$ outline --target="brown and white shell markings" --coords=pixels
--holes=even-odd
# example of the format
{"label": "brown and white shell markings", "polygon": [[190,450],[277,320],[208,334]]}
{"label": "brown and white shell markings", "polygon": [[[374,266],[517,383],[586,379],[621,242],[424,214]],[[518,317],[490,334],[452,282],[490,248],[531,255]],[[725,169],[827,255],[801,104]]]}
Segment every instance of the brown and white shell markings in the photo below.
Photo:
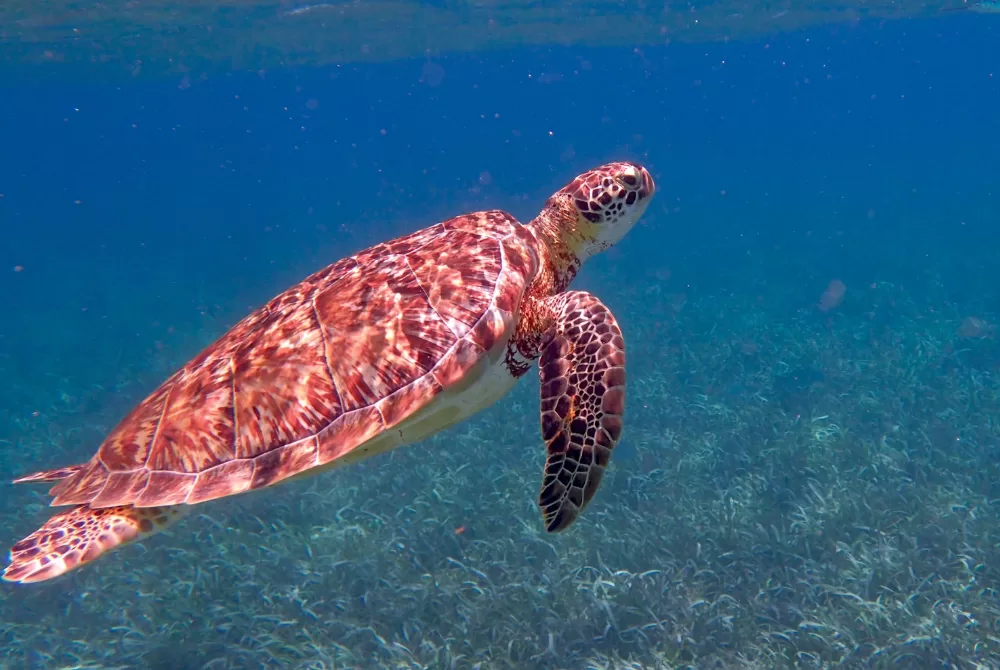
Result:
{"label": "brown and white shell markings", "polygon": [[611,163],[583,174],[549,198],[540,214],[526,226],[501,210],[466,214],[368,249],[317,272],[252,313],[167,380],[123,419],[87,463],[30,474],[17,482],[51,482],[54,506],[70,506],[13,547],[4,580],[26,583],[52,579],[125,544],[155,533],[183,516],[190,506],[350,463],[429,436],[472,415],[502,398],[536,361],[540,361],[542,436],[548,451],[539,503],[547,531],[566,529],[594,496],[622,428],[625,377],[623,336],[611,312],[591,293],[566,290],[584,260],[616,243],[642,215],[655,189],[647,170],[632,163]]}

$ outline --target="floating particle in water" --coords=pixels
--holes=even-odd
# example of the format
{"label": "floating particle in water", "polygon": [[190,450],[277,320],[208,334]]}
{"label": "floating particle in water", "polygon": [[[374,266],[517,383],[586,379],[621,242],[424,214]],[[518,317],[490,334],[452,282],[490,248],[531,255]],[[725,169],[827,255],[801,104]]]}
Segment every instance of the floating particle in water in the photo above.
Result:
{"label": "floating particle in water", "polygon": [[846,286],[840,279],[833,279],[825,290],[821,295],[817,306],[820,311],[827,312],[835,308],[841,304],[846,293]]}
{"label": "floating particle in water", "polygon": [[968,316],[963,319],[958,329],[958,334],[961,338],[968,339],[981,339],[991,337],[995,334],[996,329],[994,325],[979,317],[973,316]]}
{"label": "floating particle in water", "polygon": [[15,273],[19,273],[24,271],[24,266],[20,265],[16,265],[12,268]]}
{"label": "floating particle in water", "polygon": [[441,85],[446,75],[445,69],[438,63],[431,61],[426,61],[422,67],[419,82],[432,87],[436,87]]}

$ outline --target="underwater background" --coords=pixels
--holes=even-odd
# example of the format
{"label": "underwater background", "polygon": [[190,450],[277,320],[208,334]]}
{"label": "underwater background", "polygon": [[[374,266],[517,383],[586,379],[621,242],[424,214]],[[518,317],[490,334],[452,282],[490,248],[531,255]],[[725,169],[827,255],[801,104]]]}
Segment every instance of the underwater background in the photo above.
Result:
{"label": "underwater background", "polygon": [[[628,406],[624,436],[597,498],[568,533],[545,535],[535,505],[543,461],[534,373],[494,408],[427,441],[320,477],[214,503],[170,530],[50,583],[0,588],[0,667],[19,668],[993,668],[1000,667],[1000,117],[1000,15],[926,6],[909,17],[809,4],[810,19],[784,26],[779,3],[662,10],[687,26],[680,40],[642,17],[642,4],[589,10],[608,30],[516,32],[518,14],[539,4],[512,2],[509,37],[479,49],[466,3],[428,3],[425,22],[383,6],[377,23],[340,25],[344,38],[381,45],[378,58],[341,57],[344,46],[318,28],[338,4],[283,6],[260,19],[309,18],[306,40],[282,33],[287,57],[222,58],[226,12],[208,14],[200,34],[175,28],[143,68],[127,26],[96,24],[104,36],[52,50],[73,22],[10,2],[0,23],[0,478],[86,460],[127,410],[241,317],[310,272],[372,244],[477,208],[504,208],[528,222],[550,194],[580,172],[610,160],[636,160],[651,170],[659,191],[639,225],[613,249],[589,262],[574,286],[595,292],[616,313],[628,344]],[[0,485],[0,546],[9,547],[48,518],[46,487]],[[374,29],[389,25],[420,38],[404,44]],[[719,18],[699,36],[695,9]],[[200,55],[169,60],[201,41]],[[775,20],[736,29],[759,14]],[[123,2],[118,18],[143,7]]]}

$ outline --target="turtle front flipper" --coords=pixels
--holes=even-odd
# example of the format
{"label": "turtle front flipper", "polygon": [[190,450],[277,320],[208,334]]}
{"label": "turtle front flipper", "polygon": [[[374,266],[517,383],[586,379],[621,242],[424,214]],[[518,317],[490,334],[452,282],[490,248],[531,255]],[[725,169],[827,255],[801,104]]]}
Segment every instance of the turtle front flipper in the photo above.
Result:
{"label": "turtle front flipper", "polygon": [[541,389],[541,431],[548,450],[539,503],[547,532],[558,532],[569,527],[595,495],[621,433],[625,396],[625,348],[622,334],[611,311],[594,296],[586,292],[572,291],[545,300],[555,319],[543,336],[539,366]]}
{"label": "turtle front flipper", "polygon": [[121,546],[146,537],[164,529],[182,516],[181,506],[136,508],[132,506],[93,508],[88,505],[80,505],[54,515],[39,529],[13,546],[10,552],[10,562],[3,574],[3,580],[22,583],[40,582],[56,577],[95,560],[102,555]]}

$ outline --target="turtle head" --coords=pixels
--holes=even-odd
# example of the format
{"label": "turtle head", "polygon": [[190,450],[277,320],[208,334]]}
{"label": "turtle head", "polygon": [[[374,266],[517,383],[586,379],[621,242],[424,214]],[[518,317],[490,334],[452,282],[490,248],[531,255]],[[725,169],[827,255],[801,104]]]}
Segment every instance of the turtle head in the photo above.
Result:
{"label": "turtle head", "polygon": [[581,262],[615,244],[630,230],[646,209],[655,191],[654,181],[648,171],[638,164],[626,162],[613,162],[583,173],[549,199],[547,204],[548,218],[559,230],[553,232],[557,233]]}

